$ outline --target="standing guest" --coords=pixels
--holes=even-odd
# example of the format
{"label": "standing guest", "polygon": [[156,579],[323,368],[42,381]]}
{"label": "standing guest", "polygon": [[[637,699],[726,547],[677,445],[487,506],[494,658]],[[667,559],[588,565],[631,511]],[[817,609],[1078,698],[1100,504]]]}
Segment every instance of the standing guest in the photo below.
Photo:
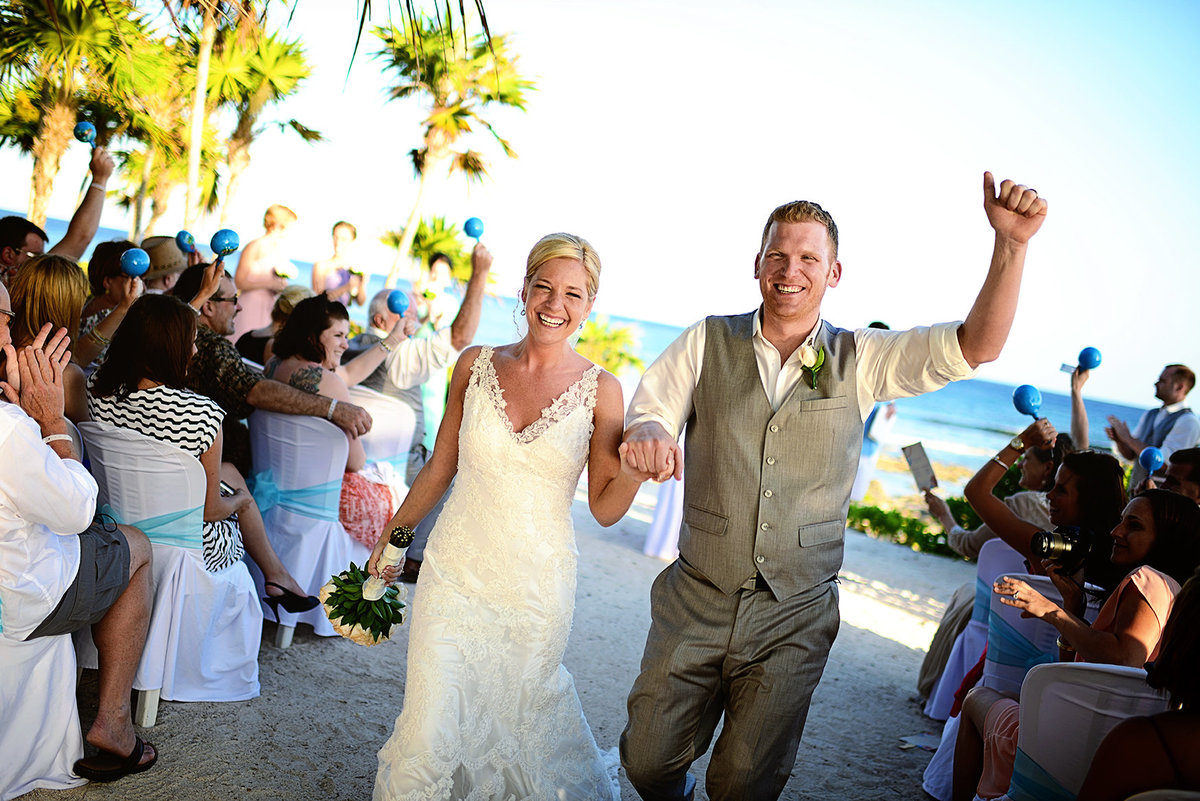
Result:
{"label": "standing guest", "polygon": [[293,268],[285,254],[287,232],[298,218],[295,212],[283,205],[274,204],[265,211],[263,223],[265,234],[247,244],[239,257],[235,275],[236,288],[241,294],[243,311],[236,323],[232,336],[233,342],[246,331],[263,327],[269,323],[271,310],[277,296],[288,284],[288,276],[293,274]]}
{"label": "standing guest", "polygon": [[135,302],[113,341],[108,356],[91,378],[87,400],[91,416],[96,421],[126,428],[176,447],[197,458],[205,469],[207,490],[204,504],[203,555],[206,570],[217,573],[233,564],[247,551],[265,576],[269,607],[281,604],[290,612],[308,611],[319,603],[314,596],[306,596],[270,546],[259,510],[236,469],[222,460],[221,420],[224,413],[215,401],[186,388],[185,381],[198,325],[193,310],[171,295],[147,295]]}
{"label": "standing guest", "polygon": [[1142,450],[1151,446],[1161,449],[1164,459],[1168,459],[1175,450],[1200,446],[1200,418],[1184,405],[1186,396],[1195,385],[1195,373],[1183,364],[1172,364],[1165,367],[1155,383],[1155,397],[1163,402],[1161,407],[1145,412],[1132,432],[1125,422],[1113,416],[1109,416],[1106,432],[1124,458],[1134,461],[1128,487],[1132,493],[1148,475],[1137,459]]}
{"label": "standing guest", "polygon": [[353,253],[353,245],[357,236],[356,228],[350,222],[340,221],[333,226],[332,233],[334,254],[329,258],[316,261],[312,269],[312,288],[314,293],[325,293],[331,300],[335,300],[348,306],[352,303],[363,306],[366,298],[366,280],[361,268],[356,268]]}
{"label": "standing guest", "polygon": [[[329,419],[353,437],[366,433],[371,425],[370,415],[358,406],[302,391],[283,383],[265,378],[262,373],[246,365],[235,347],[227,338],[234,330],[233,323],[241,308],[232,278],[227,273],[219,274],[218,291],[198,305],[197,350],[188,372],[188,387],[216,401],[224,411],[224,458],[235,466],[242,477],[249,473],[251,462],[248,430],[242,420],[257,408],[284,413],[318,416]],[[181,276],[173,292],[178,298],[198,297],[207,274],[212,275],[211,265],[190,266]]]}
{"label": "standing guest", "polygon": [[[265,374],[306,392],[328,396],[339,402],[349,402],[348,385],[357,382],[346,377],[347,372],[364,375],[374,369],[403,340],[403,324],[396,325],[389,337],[348,365],[340,365],[341,357],[348,347],[349,318],[346,307],[322,294],[298,303],[275,341],[273,357],[266,367]],[[362,441],[350,436],[339,508],[339,518],[349,535],[370,548],[374,546],[392,512],[407,491],[407,485],[373,480],[362,471],[368,465]]]}
{"label": "standing guest", "polygon": [[264,365],[272,354],[273,341],[286,322],[298,302],[315,295],[312,291],[302,285],[292,284],[285,288],[276,299],[271,314],[271,321],[269,325],[242,334],[236,341],[236,348],[240,354],[258,365]]}
{"label": "standing guest", "polygon": [[70,633],[90,625],[100,659],[98,711],[85,739],[99,753],[75,762],[73,772],[94,781],[110,781],[151,768],[157,759],[156,749],[136,736],[131,718],[130,695],[146,636],[151,607],[151,547],[141,531],[94,518],[99,487],[80,463],[63,414],[62,373],[68,362],[66,331],[61,329],[47,342],[51,329],[47,324],[19,354],[10,341],[7,321],[11,315],[7,291],[0,285],[0,343],[5,359],[5,381],[0,384],[5,402],[0,402],[0,459],[7,468],[0,471],[0,637],[18,641]]}
{"label": "standing guest", "polygon": [[1147,666],[1149,686],[1169,692],[1169,711],[1146,717],[1134,717],[1121,722],[1106,735],[1093,759],[1078,795],[1078,801],[1122,801],[1146,791],[1167,790],[1200,793],[1200,761],[1194,757],[1200,753],[1200,577],[1194,576],[1186,582],[1176,598],[1164,630],[1158,658]]}
{"label": "standing guest", "polygon": [[[48,251],[79,262],[98,230],[105,197],[105,186],[115,167],[113,159],[104,146],[93,148],[90,166],[92,180],[78,208],[71,219],[63,238]],[[9,216],[0,219],[0,283],[7,287],[19,268],[31,258],[46,252],[49,237],[42,228],[21,217]]]}
{"label": "standing guest", "polygon": [[768,218],[753,269],[763,301],[760,309],[732,317],[710,317],[687,330],[646,372],[628,411],[624,458],[630,469],[655,475],[678,473],[683,461],[675,438],[687,423],[685,506],[679,542],[680,556],[657,580],[651,594],[652,619],[641,670],[628,699],[629,722],[621,738],[621,758],[631,782],[644,799],[691,798],[695,787],[687,768],[708,746],[723,712],[725,720],[706,775],[709,797],[777,799],[790,775],[812,695],[840,623],[835,578],[842,561],[846,511],[861,444],[864,421],[875,402],[919,394],[972,375],[975,367],[999,356],[1015,314],[1027,244],[1045,219],[1047,205],[1034,190],[1004,180],[997,195],[991,173],[984,173],[984,208],[996,237],[989,273],[966,321],[900,332],[838,329],[821,319],[821,299],[841,278],[836,224],[820,205],[802,200],[777,207]]}
{"label": "standing guest", "polygon": [[[463,301],[450,325],[436,330],[429,336],[404,340],[385,362],[360,383],[364,386],[397,399],[414,410],[416,422],[407,468],[406,481],[411,484],[432,453],[425,445],[426,431],[422,386],[434,376],[442,373],[474,339],[481,319],[483,299],[493,258],[486,247],[477,243],[472,253],[472,270]],[[363,348],[372,347],[387,336],[387,332],[395,327],[399,317],[388,309],[387,301],[390,291],[382,290],[373,297],[368,309],[371,328],[351,341],[354,350],[347,352],[344,360],[357,356]],[[413,584],[418,578],[425,546],[442,508],[443,500],[417,525],[414,542],[407,548],[400,580]],[[416,316],[416,308],[410,305],[408,314]]]}
{"label": "standing guest", "polygon": [[[53,330],[65,329],[69,338],[73,340],[78,336],[80,313],[87,295],[88,283],[82,271],[73,260],[54,254],[46,254],[32,259],[17,274],[10,287],[13,319],[10,325],[14,347],[21,348],[31,345],[45,325],[50,324]],[[63,371],[65,416],[75,424],[88,420],[84,371],[76,364],[71,362]]]}

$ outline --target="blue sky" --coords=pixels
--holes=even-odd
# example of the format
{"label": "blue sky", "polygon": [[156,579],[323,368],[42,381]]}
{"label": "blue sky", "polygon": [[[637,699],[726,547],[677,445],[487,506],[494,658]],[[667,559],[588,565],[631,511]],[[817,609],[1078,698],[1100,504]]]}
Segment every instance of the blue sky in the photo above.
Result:
{"label": "blue sky", "polygon": [[[426,209],[455,220],[481,216],[503,290],[516,291],[528,247],[545,232],[567,229],[591,239],[605,262],[597,310],[686,325],[705,314],[744,311],[758,302],[752,267],[764,218],[776,204],[799,197],[818,201],[832,212],[841,227],[843,283],[826,295],[825,316],[848,328],[882,318],[896,327],[964,317],[985,274],[992,238],[980,206],[983,169],[1033,185],[1050,201],[1050,218],[1032,244],[1015,330],[1001,360],[981,370],[982,377],[1067,391],[1059,366],[1090,344],[1105,355],[1087,391],[1095,396],[1148,406],[1161,365],[1179,360],[1200,369],[1200,338],[1195,336],[1200,168],[1199,3],[1166,3],[742,2],[493,2],[486,5],[493,32],[511,32],[523,71],[539,83],[526,113],[499,114],[494,121],[521,156],[508,162],[492,147],[492,180],[469,188],[459,176],[431,185]],[[328,226],[342,217],[357,222],[365,240],[404,222],[415,186],[405,153],[419,142],[420,106],[385,102],[386,77],[369,57],[375,41],[368,36],[346,81],[356,22],[351,10],[309,0],[298,4],[290,31],[304,40],[317,70],[303,92],[275,111],[324,131],[329,141],[311,148],[284,134],[264,134],[233,216],[245,242],[259,233],[262,210],[271,202],[284,202],[302,214],[292,256],[309,260],[328,254]],[[25,207],[29,164],[2,150],[0,206]],[[80,146],[66,158],[51,213],[69,214],[86,157]],[[388,254],[367,248],[363,257],[386,270]],[[104,224],[123,224],[112,209]]]}

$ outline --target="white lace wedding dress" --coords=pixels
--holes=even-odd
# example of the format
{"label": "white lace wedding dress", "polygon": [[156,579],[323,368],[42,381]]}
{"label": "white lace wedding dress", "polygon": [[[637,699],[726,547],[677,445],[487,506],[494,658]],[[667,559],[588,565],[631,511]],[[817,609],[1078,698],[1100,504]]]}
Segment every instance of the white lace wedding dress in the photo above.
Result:
{"label": "white lace wedding dress", "polygon": [[599,367],[590,368],[525,430],[514,433],[491,359],[492,350],[484,346],[471,369],[459,439],[459,469],[453,489],[429,541],[414,597],[403,708],[394,732],[380,751],[374,801],[406,799],[468,799],[472,801],[539,801],[619,799],[614,756],[600,753],[583,714],[572,677],[561,664],[573,618],[577,555],[571,513],[574,492],[589,451]]}

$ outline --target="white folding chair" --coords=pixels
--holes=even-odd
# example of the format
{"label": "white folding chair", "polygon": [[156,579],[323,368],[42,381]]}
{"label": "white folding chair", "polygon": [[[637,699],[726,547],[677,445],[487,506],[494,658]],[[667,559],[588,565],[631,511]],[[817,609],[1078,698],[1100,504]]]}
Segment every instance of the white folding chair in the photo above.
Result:
{"label": "white folding chair", "polygon": [[[344,431],[323,419],[258,410],[249,417],[254,470],[252,478],[253,493],[263,517],[267,535],[280,560],[306,593],[314,596],[330,578],[346,569],[351,561],[365,566],[371,551],[348,535],[338,519],[341,484],[349,448]],[[311,610],[296,614],[280,609],[276,645],[282,649],[289,646],[297,622],[310,624],[318,636],[336,636],[321,604]],[[265,596],[262,574],[255,568],[251,573]]]}
{"label": "white folding chair", "polygon": [[7,801],[39,788],[61,790],[82,784],[86,781],[73,775],[71,769],[75,761],[83,757],[84,749],[76,698],[76,658],[70,634],[66,634],[23,641],[12,640],[0,633],[0,799]]}
{"label": "white folding chair", "polygon": [[970,621],[954,642],[947,664],[924,709],[924,715],[936,720],[946,720],[953,705],[954,696],[967,672],[976,665],[987,643],[989,618],[993,583],[1001,574],[1025,572],[1024,558],[1015,550],[998,538],[987,541],[981,549],[978,560],[975,602]]}
{"label": "white folding chair", "polygon": [[1167,710],[1166,696],[1145,684],[1146,672],[1138,668],[1087,663],[1055,663],[1035,666],[1029,672],[1022,687],[1018,744],[1011,784],[1007,796],[1014,801],[1070,801],[1077,795],[1101,741],[1116,724],[1127,717],[1150,715]]}
{"label": "white folding chair", "polygon": [[409,454],[416,425],[416,413],[410,406],[396,399],[362,386],[349,387],[350,401],[367,410],[373,421],[371,430],[360,438],[364,446],[367,460],[373,462],[385,462],[393,465],[401,477],[406,475]]}
{"label": "white folding chair", "polygon": [[[118,520],[140,528],[152,542],[154,599],[147,640],[134,682],[138,695],[135,724],[151,727],[156,719],[158,697],[176,701],[239,701],[259,696],[258,659],[263,617],[257,593],[244,562],[238,562],[214,574],[205,570],[202,545],[206,476],[198,460],[178,448],[130,430],[89,421],[80,425],[100,491],[100,502],[107,505]],[[82,666],[95,667],[96,653],[88,628],[75,634]]]}

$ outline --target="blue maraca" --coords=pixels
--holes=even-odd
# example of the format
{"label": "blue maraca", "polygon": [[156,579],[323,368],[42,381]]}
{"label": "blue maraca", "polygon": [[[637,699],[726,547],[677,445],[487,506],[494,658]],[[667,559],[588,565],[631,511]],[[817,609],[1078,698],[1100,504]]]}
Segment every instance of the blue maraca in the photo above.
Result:
{"label": "blue maraca", "polygon": [[90,145],[94,145],[96,134],[95,126],[91,122],[81,121],[76,124],[73,131],[74,136],[77,140]]}
{"label": "blue maraca", "polygon": [[1017,411],[1023,414],[1031,415],[1034,419],[1038,419],[1042,400],[1039,390],[1034,386],[1026,384],[1017,387],[1013,393],[1013,403]]}
{"label": "blue maraca", "polygon": [[405,314],[410,304],[408,294],[402,290],[398,289],[393,289],[388,296],[387,303],[388,310],[393,313],[402,316]]}
{"label": "blue maraca", "polygon": [[1096,347],[1086,347],[1079,353],[1078,364],[1080,370],[1093,370],[1101,364],[1101,353]]}
{"label": "blue maraca", "polygon": [[138,248],[132,248],[123,252],[120,258],[120,267],[123,273],[128,276],[137,277],[146,273],[150,266],[150,258],[145,250]]}
{"label": "blue maraca", "polygon": [[240,246],[240,240],[236,232],[231,229],[219,229],[212,237],[210,241],[210,247],[217,256],[217,262],[222,261],[224,257],[236,251]]}
{"label": "blue maraca", "polygon": [[1142,450],[1138,457],[1139,464],[1146,470],[1148,474],[1152,475],[1164,465],[1165,461],[1162,451],[1156,447],[1150,446]]}
{"label": "blue maraca", "polygon": [[467,235],[473,238],[478,242],[484,231],[484,225],[481,219],[477,217],[472,217],[467,219],[464,225],[464,230]]}
{"label": "blue maraca", "polygon": [[180,230],[175,237],[175,242],[181,251],[188,254],[196,252],[195,238],[188,230]]}

